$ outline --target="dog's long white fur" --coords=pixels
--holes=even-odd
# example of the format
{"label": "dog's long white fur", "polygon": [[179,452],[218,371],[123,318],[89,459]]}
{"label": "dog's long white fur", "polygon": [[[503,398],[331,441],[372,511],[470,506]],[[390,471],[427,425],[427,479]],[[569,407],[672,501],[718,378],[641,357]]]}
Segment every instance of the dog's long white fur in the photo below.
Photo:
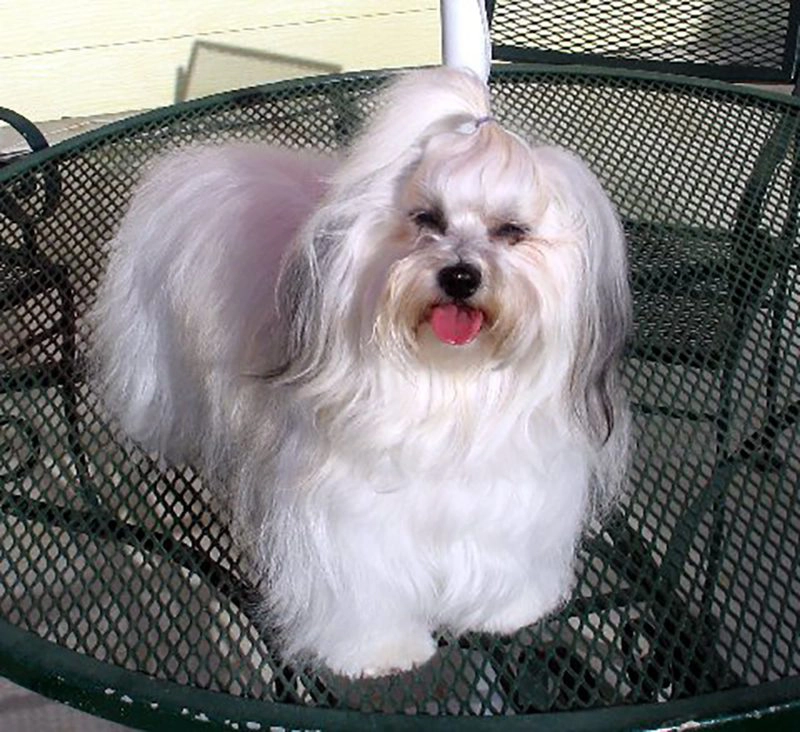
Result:
{"label": "dog's long white fur", "polygon": [[[575,546],[591,514],[613,502],[624,482],[629,420],[616,373],[630,309],[623,236],[614,209],[596,179],[576,156],[553,147],[533,147],[492,120],[485,86],[468,73],[439,67],[403,75],[385,94],[376,117],[344,158],[336,160],[251,145],[190,149],[159,162],[139,187],[117,234],[94,312],[96,379],[106,403],[132,438],[174,462],[191,461],[228,492],[236,535],[255,559],[266,612],[285,659],[317,660],[348,676],[384,674],[424,662],[435,652],[432,630],[511,632],[542,617],[563,602],[572,588]],[[482,271],[482,284],[469,303],[488,313],[483,332],[469,345],[449,346],[435,339],[425,314],[442,296],[436,279],[440,268],[466,260]],[[434,201],[447,217],[447,231],[420,231],[409,218],[410,210]],[[531,230],[522,242],[492,235],[493,221],[505,215],[526,221]]]}

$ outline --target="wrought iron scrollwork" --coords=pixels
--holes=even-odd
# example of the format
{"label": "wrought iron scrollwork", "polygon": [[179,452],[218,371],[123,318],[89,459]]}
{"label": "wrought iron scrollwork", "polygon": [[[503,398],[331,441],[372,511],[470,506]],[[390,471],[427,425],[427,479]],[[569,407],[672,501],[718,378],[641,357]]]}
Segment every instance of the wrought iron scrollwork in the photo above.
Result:
{"label": "wrought iron scrollwork", "polygon": [[[59,310],[57,316],[47,315],[48,323],[40,323],[21,314],[18,332],[7,322],[0,334],[0,394],[11,394],[35,385],[64,384],[63,371],[75,362],[74,316],[71,289],[67,268],[49,260],[40,252],[36,227],[55,212],[60,200],[61,184],[58,166],[37,166],[36,172],[11,177],[0,183],[0,312],[14,314],[24,313],[26,303],[48,291],[55,291]],[[0,441],[0,481],[7,485],[15,483],[32,470],[38,460],[41,440],[31,417],[13,408],[14,399],[0,401],[0,425],[3,431]],[[39,152],[49,147],[45,137],[31,121],[14,111],[0,107],[0,120],[6,122],[23,137],[32,152]],[[47,336],[54,336],[61,344],[56,362],[30,357],[33,350]],[[20,161],[15,158],[8,164],[15,167]]]}

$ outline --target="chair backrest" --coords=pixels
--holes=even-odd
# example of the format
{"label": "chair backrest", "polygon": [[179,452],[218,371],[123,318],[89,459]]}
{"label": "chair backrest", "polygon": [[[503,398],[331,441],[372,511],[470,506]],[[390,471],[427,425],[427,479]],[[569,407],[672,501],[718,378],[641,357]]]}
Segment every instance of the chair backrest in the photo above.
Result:
{"label": "chair backrest", "polygon": [[551,63],[585,63],[691,75],[737,82],[771,82],[794,83],[797,76],[797,43],[800,14],[800,0],[619,0],[613,3],[605,0],[485,0],[491,28],[493,58],[497,60]]}

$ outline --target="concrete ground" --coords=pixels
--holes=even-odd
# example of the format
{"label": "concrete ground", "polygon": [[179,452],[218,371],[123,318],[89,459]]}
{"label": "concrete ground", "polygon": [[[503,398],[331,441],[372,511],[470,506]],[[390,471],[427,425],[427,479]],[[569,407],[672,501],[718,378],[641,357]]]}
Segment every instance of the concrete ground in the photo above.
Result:
{"label": "concrete ground", "polygon": [[0,678],[0,731],[5,732],[126,732],[129,728],[90,716],[59,703],[33,693],[14,684],[4,678]]}

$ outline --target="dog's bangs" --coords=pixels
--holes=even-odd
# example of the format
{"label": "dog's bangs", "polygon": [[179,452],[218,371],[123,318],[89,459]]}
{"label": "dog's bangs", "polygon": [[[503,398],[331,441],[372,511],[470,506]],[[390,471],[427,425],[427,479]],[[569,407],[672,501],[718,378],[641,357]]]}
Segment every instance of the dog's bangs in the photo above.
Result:
{"label": "dog's bangs", "polygon": [[536,176],[531,153],[526,144],[492,121],[484,124],[472,133],[445,133],[432,140],[427,152],[432,162],[428,184],[447,200],[475,200],[484,203],[488,196],[499,202],[501,207],[510,207],[518,198],[520,190],[530,186]]}

